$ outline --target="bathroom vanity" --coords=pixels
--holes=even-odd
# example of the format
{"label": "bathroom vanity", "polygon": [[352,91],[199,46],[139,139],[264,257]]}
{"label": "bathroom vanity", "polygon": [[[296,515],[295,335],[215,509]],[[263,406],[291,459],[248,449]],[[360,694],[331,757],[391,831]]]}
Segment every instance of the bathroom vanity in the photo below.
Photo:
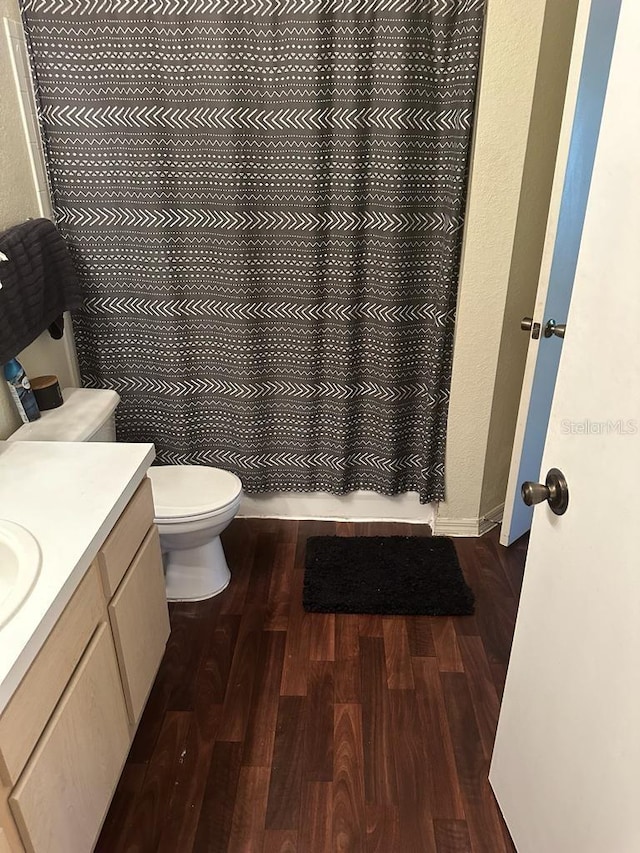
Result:
{"label": "bathroom vanity", "polygon": [[154,457],[153,445],[17,443],[0,443],[0,516],[32,531],[41,548],[41,572],[25,603],[0,631],[0,852],[89,853],[95,844],[161,660],[170,631],[161,556],[150,485],[145,473]]}

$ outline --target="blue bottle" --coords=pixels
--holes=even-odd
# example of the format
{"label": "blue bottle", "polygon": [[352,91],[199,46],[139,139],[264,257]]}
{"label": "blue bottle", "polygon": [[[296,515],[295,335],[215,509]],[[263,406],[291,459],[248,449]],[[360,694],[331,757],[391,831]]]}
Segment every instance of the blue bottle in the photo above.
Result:
{"label": "blue bottle", "polygon": [[23,422],[27,423],[39,419],[41,415],[28,378],[21,364],[15,358],[4,364],[4,375]]}

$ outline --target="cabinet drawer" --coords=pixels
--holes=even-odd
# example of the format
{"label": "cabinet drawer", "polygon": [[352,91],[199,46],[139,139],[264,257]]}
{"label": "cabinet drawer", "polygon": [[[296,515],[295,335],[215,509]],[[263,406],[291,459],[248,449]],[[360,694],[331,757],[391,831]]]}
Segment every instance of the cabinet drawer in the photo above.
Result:
{"label": "cabinet drawer", "polygon": [[99,621],[105,618],[105,604],[97,567],[95,562],[84,577],[58,621],[0,717],[0,775],[5,785],[10,786],[16,782],[47,723],[86,647]]}
{"label": "cabinet drawer", "polygon": [[159,667],[170,631],[160,544],[157,530],[154,524],[149,531],[132,564],[108,608],[130,720],[133,725],[137,724]]}
{"label": "cabinet drawer", "polygon": [[116,590],[154,519],[154,507],[150,480],[145,478],[130,501],[99,552],[98,559],[107,598],[111,598]]}
{"label": "cabinet drawer", "polygon": [[33,853],[89,853],[95,843],[129,748],[129,725],[113,645],[107,625],[103,623],[97,630],[20,780],[10,798],[10,805],[26,846]]}

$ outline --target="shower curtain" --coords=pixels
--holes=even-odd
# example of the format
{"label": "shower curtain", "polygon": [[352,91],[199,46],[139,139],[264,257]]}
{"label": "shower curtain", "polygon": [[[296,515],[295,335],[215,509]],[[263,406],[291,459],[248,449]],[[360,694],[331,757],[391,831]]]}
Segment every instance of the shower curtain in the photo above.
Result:
{"label": "shower curtain", "polygon": [[57,224],[68,241],[83,284],[84,303],[74,320],[83,383],[119,391],[118,436],[123,441],[154,441],[161,463],[211,464],[237,472],[247,491],[419,492],[421,502],[443,499],[445,431],[469,147],[482,26],[482,0],[21,0]]}

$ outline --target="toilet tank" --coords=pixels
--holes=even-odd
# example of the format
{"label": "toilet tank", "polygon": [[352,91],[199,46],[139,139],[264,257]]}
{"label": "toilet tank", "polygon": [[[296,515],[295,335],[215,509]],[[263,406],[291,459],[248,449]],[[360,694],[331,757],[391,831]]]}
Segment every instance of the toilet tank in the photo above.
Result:
{"label": "toilet tank", "polygon": [[23,425],[6,440],[10,441],[76,441],[111,442],[115,441],[115,411],[120,400],[117,392],[106,389],[67,388],[62,391],[64,402],[62,406],[43,412],[39,420]]}

